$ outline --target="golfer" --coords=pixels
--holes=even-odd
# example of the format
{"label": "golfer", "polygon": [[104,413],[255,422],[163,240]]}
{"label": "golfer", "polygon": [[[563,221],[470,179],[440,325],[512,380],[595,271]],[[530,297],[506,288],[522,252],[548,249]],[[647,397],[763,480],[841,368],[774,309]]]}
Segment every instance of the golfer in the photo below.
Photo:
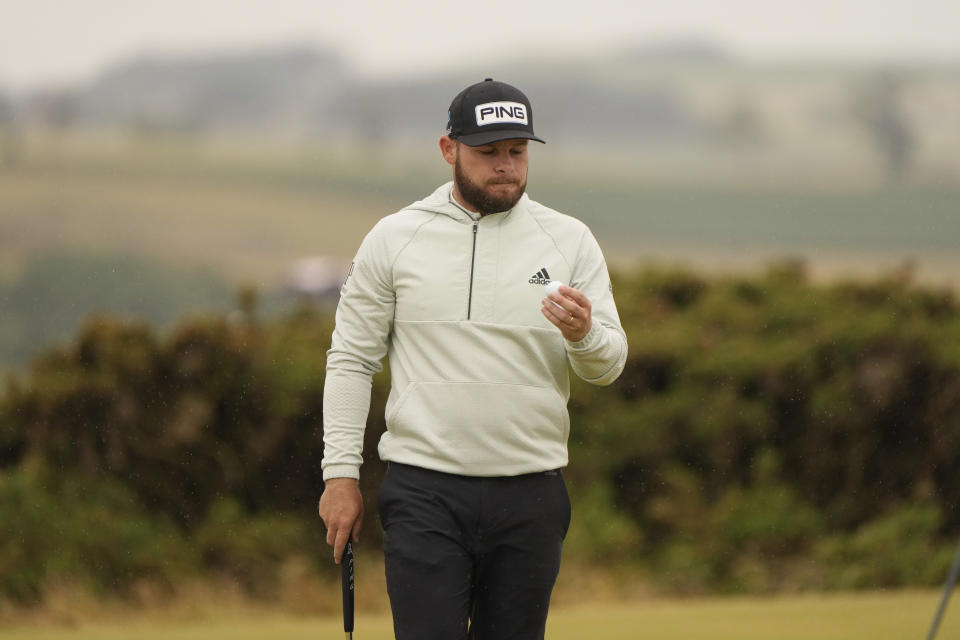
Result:
{"label": "golfer", "polygon": [[[363,240],[341,292],[327,365],[323,401],[325,486],[318,508],[338,563],[348,539],[358,540],[364,509],[358,483],[364,430],[370,402],[371,377],[388,354],[392,385],[386,407],[386,430],[379,442],[378,455],[389,464],[379,492],[379,515],[384,531],[386,578],[396,637],[401,640],[543,639],[550,596],[559,570],[562,544],[570,521],[570,504],[561,471],[567,464],[569,367],[582,379],[601,386],[612,383],[621,372],[628,353],[604,259],[595,238],[582,222],[535,202],[526,195],[529,141],[544,142],[534,134],[532,105],[519,89],[489,78],[462,90],[450,104],[446,134],[438,142],[454,178],[424,199],[380,220]],[[547,297],[544,287],[553,280],[568,283]]]}

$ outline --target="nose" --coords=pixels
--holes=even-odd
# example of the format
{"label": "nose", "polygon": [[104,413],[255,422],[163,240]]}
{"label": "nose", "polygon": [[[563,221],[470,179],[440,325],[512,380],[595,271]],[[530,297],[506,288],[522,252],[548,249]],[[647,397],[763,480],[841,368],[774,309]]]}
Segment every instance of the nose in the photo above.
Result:
{"label": "nose", "polygon": [[496,173],[507,174],[512,174],[515,170],[515,161],[508,152],[503,154],[499,154],[497,159],[498,161],[495,166]]}

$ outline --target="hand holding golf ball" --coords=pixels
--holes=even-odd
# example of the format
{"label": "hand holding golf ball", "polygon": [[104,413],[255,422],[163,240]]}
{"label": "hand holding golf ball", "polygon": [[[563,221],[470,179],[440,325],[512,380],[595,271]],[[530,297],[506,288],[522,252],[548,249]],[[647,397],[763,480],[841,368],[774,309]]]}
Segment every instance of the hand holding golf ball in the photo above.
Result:
{"label": "hand holding golf ball", "polygon": [[559,293],[559,288],[564,283],[555,280],[548,283],[545,287],[545,292],[547,296],[555,293]]}
{"label": "hand holding golf ball", "polygon": [[550,322],[559,328],[564,338],[569,341],[576,342],[583,339],[591,328],[591,306],[589,301],[583,293],[558,281],[554,280],[546,285],[545,292],[547,297],[542,300],[541,312]]}

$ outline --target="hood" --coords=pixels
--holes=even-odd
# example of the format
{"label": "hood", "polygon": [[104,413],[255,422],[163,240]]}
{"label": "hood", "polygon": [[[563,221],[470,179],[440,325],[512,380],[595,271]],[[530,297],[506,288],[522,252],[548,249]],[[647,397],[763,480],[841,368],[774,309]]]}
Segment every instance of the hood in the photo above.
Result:
{"label": "hood", "polygon": [[[477,214],[470,214],[453,202],[451,194],[454,182],[450,181],[438,187],[435,191],[425,198],[408,205],[404,210],[417,210],[442,214],[465,224],[470,224],[479,219]],[[525,192],[513,209],[484,216],[485,219],[502,221],[515,210],[525,205],[528,200],[528,196]]]}

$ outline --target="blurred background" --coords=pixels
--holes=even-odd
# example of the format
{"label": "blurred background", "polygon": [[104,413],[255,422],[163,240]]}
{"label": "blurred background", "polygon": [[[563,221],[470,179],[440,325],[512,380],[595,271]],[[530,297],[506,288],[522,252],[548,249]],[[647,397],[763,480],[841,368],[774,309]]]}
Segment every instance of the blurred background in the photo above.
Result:
{"label": "blurred background", "polygon": [[909,262],[920,276],[949,284],[960,274],[960,223],[955,198],[960,172],[960,44],[955,36],[960,11],[953,2],[891,3],[684,3],[669,7],[604,1],[585,14],[573,5],[488,3],[485,17],[457,16],[443,3],[419,2],[382,7],[371,4],[216,2],[153,4],[98,1],[79,4],[2,2],[4,32],[0,52],[0,244],[0,285],[5,296],[0,331],[0,364],[20,365],[47,342],[67,337],[84,315],[97,308],[134,312],[162,325],[195,307],[226,308],[238,283],[254,284],[272,300],[284,291],[335,290],[340,271],[371,224],[449,177],[436,147],[451,97],[464,86],[489,75],[521,86],[533,100],[537,130],[549,145],[534,150],[530,194],[589,223],[613,264],[630,266],[652,261],[726,269],[756,268],[781,255],[804,258],[817,275],[868,274]]}
{"label": "blurred background", "polygon": [[[933,586],[945,576],[960,523],[960,322],[955,293],[960,274],[960,4],[944,0],[808,2],[490,2],[467,6],[428,0],[386,4],[272,0],[0,2],[0,370],[6,374],[0,417],[0,596],[18,607],[49,603],[62,588],[151,600],[211,574],[253,597],[295,599],[310,611],[334,608],[320,584],[332,576],[314,513],[320,482],[323,359],[344,267],[375,220],[427,194],[450,176],[436,149],[451,98],[463,87],[489,76],[521,87],[533,101],[536,132],[548,142],[532,150],[528,191],[534,199],[586,221],[606,252],[632,349],[626,373],[612,391],[574,387],[570,482],[577,509],[602,527],[573,527],[565,562],[629,567],[595,578],[617,593],[710,593]],[[377,379],[367,438],[365,490],[371,500],[381,471],[374,452],[389,378]],[[380,535],[372,518],[366,543],[374,550]]]}

